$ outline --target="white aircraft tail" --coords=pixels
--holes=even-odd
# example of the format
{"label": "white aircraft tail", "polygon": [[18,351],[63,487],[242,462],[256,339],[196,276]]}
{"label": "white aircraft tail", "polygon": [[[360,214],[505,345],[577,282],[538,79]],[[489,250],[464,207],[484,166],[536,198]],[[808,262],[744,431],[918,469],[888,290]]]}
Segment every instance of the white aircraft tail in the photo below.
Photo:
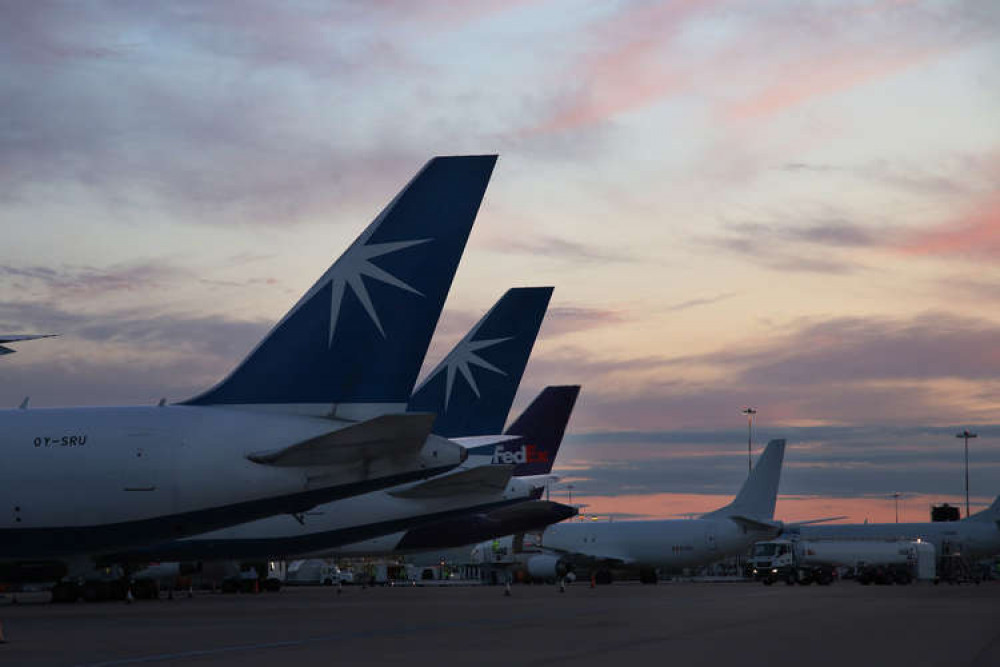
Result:
{"label": "white aircraft tail", "polygon": [[783,438],[770,441],[753,468],[748,478],[732,503],[724,507],[702,516],[702,518],[716,518],[738,516],[753,519],[769,520],[773,519],[786,442]]}
{"label": "white aircraft tail", "polygon": [[997,496],[989,507],[968,517],[967,520],[976,521],[1000,521],[1000,496]]}

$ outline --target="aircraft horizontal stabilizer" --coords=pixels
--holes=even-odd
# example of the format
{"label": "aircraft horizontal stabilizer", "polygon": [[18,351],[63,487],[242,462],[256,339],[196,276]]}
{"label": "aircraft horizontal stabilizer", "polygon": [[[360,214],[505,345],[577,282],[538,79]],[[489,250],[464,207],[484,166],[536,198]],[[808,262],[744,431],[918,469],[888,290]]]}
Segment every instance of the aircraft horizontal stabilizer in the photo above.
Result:
{"label": "aircraft horizontal stabilizer", "polygon": [[836,521],[848,518],[845,514],[840,516],[837,516],[813,519],[788,523],[785,524],[786,527],[797,526],[802,526]]}
{"label": "aircraft horizontal stabilizer", "polygon": [[520,440],[522,437],[518,435],[485,435],[481,436],[457,437],[448,438],[452,441],[469,449],[500,444],[516,440]]}
{"label": "aircraft horizontal stabilizer", "polygon": [[438,476],[409,487],[389,492],[393,496],[412,499],[445,497],[479,493],[496,493],[504,490],[514,470],[515,465],[483,465]]}
{"label": "aircraft horizontal stabilizer", "polygon": [[417,455],[430,435],[435,416],[431,414],[417,413],[384,415],[274,451],[259,452],[247,455],[249,460],[259,464],[283,467],[321,466],[335,465],[386,457]]}
{"label": "aircraft horizontal stabilizer", "polygon": [[769,521],[755,519],[743,516],[730,516],[728,518],[751,531],[771,532],[782,529],[783,525],[781,522]]}
{"label": "aircraft horizontal stabilizer", "polygon": [[543,488],[550,484],[557,483],[561,480],[561,476],[550,474],[543,474],[541,475],[536,475],[518,476],[518,479],[522,481],[530,484],[538,488]]}

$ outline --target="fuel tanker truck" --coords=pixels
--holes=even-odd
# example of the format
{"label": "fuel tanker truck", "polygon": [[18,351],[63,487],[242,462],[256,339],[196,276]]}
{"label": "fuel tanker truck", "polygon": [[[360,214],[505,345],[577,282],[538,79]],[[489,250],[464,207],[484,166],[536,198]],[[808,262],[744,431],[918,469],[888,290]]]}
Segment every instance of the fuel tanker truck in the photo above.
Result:
{"label": "fuel tanker truck", "polygon": [[936,556],[933,544],[919,540],[876,541],[872,540],[791,540],[779,539],[755,544],[748,566],[754,579],[770,585],[777,581],[784,581],[789,585],[815,583],[828,586],[842,572],[863,584],[908,584],[915,580],[933,580],[936,575]]}

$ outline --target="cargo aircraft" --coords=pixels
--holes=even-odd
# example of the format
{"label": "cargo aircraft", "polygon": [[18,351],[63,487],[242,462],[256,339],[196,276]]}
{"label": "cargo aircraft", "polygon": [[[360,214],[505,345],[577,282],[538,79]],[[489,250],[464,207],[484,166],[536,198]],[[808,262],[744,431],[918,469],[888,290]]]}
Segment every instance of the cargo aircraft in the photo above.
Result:
{"label": "cargo aircraft", "polygon": [[[513,550],[530,576],[540,579],[554,579],[583,566],[593,572],[597,583],[611,583],[613,569],[636,569],[643,583],[656,583],[657,568],[672,569],[704,565],[745,552],[754,542],[772,538],[781,532],[782,524],[773,518],[786,440],[771,440],[733,502],[719,509],[690,520],[646,520],[603,522],[565,522],[547,527],[530,550],[524,547],[524,535],[512,537]],[[491,544],[479,544],[473,551],[479,561],[488,559]]]}

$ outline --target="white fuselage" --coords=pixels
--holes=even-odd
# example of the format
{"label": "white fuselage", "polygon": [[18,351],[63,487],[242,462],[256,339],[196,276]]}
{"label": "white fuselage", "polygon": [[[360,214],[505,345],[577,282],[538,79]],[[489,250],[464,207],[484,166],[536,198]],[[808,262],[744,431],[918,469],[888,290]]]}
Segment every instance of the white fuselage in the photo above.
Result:
{"label": "white fuselage", "polygon": [[774,536],[778,531],[748,531],[728,518],[712,519],[593,522],[567,522],[548,527],[541,536],[540,547],[544,550],[566,555],[571,561],[574,557],[599,561],[618,561],[637,567],[681,568],[708,564],[724,558],[742,553],[754,542]]}
{"label": "white fuselage", "polygon": [[261,465],[245,458],[251,453],[288,446],[335,430],[347,424],[326,419],[212,407],[164,406],[156,407],[7,410],[0,412],[0,450],[5,454],[0,476],[0,558],[41,558],[53,555],[85,554],[180,537],[285,511],[301,511],[338,496],[325,493],[343,485],[412,470],[416,462],[376,459],[366,467],[359,461],[343,465],[305,468]]}
{"label": "white fuselage", "polygon": [[1000,528],[995,521],[979,520],[973,518],[960,521],[946,522],[871,524],[834,524],[802,526],[786,532],[799,535],[803,539],[856,540],[922,540],[934,544],[939,555],[950,553],[960,554],[975,558],[985,557],[1000,554]]}

